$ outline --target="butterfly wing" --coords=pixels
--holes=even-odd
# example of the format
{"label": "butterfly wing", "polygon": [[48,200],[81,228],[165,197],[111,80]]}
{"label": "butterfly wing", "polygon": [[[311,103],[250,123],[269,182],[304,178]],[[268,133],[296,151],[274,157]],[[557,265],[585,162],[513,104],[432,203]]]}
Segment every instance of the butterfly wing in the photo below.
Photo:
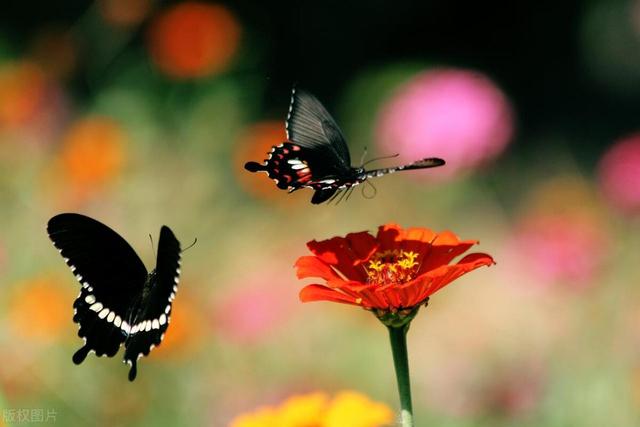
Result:
{"label": "butterfly wing", "polygon": [[137,372],[136,363],[141,356],[147,356],[154,347],[160,344],[168,327],[172,307],[172,303],[176,293],[180,274],[180,244],[171,230],[164,225],[160,232],[156,266],[155,270],[151,273],[149,281],[145,288],[142,299],[131,329],[131,334],[126,340],[124,360],[131,366],[129,374],[129,380],[134,381]]}
{"label": "butterfly wing", "polygon": [[91,218],[78,214],[66,213],[55,216],[48,221],[47,230],[50,238],[82,286],[80,294],[74,303],[74,322],[80,324],[78,335],[84,339],[85,345],[73,355],[73,362],[80,365],[90,351],[95,351],[96,355],[114,356],[124,340],[129,326],[126,321],[131,304],[140,293],[148,275],[146,268],[131,246],[119,235],[109,227]]}
{"label": "butterfly wing", "polygon": [[274,180],[278,188],[293,191],[305,187],[317,189],[324,186],[318,182],[335,176],[335,171],[324,162],[316,156],[316,151],[303,148],[296,144],[288,143],[284,143],[277,146],[273,147],[263,165],[256,162],[249,162],[245,164],[245,169],[254,172],[262,171],[267,173],[269,177]]}
{"label": "butterfly wing", "polygon": [[323,163],[329,170],[324,175],[339,174],[351,168],[350,154],[344,137],[338,125],[320,102],[312,95],[306,91],[294,88],[292,94],[289,111],[286,122],[287,137],[290,141],[311,152],[310,156],[317,157],[317,161]]}

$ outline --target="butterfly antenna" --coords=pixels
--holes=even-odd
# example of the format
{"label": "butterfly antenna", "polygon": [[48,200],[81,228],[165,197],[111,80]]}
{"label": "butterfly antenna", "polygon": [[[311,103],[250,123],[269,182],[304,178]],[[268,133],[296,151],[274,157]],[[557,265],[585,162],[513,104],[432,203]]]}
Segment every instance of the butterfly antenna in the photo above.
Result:
{"label": "butterfly antenna", "polygon": [[[368,180],[365,181],[365,186],[363,186],[362,191],[363,198],[364,197],[368,199],[372,199],[376,196],[377,192],[377,190],[375,186]],[[366,184],[368,184],[373,190],[373,194],[369,196],[368,197],[365,190],[366,188]]]}
{"label": "butterfly antenna", "polygon": [[396,153],[396,154],[374,158],[370,160],[365,163],[363,163],[361,167],[363,167],[370,163],[374,162],[375,161],[387,159],[394,158],[399,156],[399,153]]}
{"label": "butterfly antenna", "polygon": [[366,146],[365,145],[363,153],[361,157],[360,165],[361,169],[365,165],[364,161],[367,155],[368,151]]}
{"label": "butterfly antenna", "polygon": [[194,242],[190,245],[181,251],[181,253],[185,252],[189,249],[193,247],[197,242],[197,236],[194,240]]}
{"label": "butterfly antenna", "polygon": [[150,241],[152,248],[152,253],[155,253],[154,242],[153,243],[153,238],[151,234],[149,234]]}

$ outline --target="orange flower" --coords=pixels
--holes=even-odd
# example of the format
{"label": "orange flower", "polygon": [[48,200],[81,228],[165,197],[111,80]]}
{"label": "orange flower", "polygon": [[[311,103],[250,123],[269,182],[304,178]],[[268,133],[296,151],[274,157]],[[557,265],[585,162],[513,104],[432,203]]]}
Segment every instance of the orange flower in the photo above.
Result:
{"label": "orange flower", "polygon": [[5,64],[0,67],[0,128],[14,128],[26,125],[34,119],[42,108],[46,99],[47,85],[47,80],[43,71],[33,63],[25,61]]}
{"label": "orange flower", "polygon": [[166,11],[157,18],[151,29],[149,40],[151,57],[162,71],[174,78],[192,78],[203,77],[220,71],[227,66],[237,49],[239,43],[240,33],[239,25],[231,13],[222,6],[192,1],[188,1],[177,5]]}
{"label": "orange flower", "polygon": [[64,334],[72,326],[71,319],[72,314],[71,305],[73,291],[52,278],[43,277],[26,281],[17,285],[15,292],[10,299],[8,313],[8,322],[15,334],[20,337],[45,341],[52,340]]}
{"label": "orange flower", "polygon": [[157,358],[164,357],[171,357],[178,358],[190,355],[202,344],[204,333],[203,327],[201,325],[205,324],[204,316],[196,298],[187,292],[181,291],[180,299],[179,303],[173,306],[171,314],[170,325],[162,342],[155,350],[153,355]]}
{"label": "orange flower", "polygon": [[114,177],[122,168],[125,156],[124,147],[126,140],[125,134],[119,125],[111,119],[103,117],[91,117],[80,120],[68,130],[63,142],[61,156],[61,165],[66,176],[73,185],[79,190],[87,190],[104,185]]}
{"label": "orange flower", "polygon": [[325,281],[325,285],[313,284],[304,287],[300,293],[300,299],[304,302],[324,300],[362,306],[366,309],[375,310],[378,317],[399,313],[404,316],[428,300],[429,296],[466,273],[480,267],[494,264],[492,257],[481,252],[467,255],[455,264],[450,264],[454,258],[462,254],[478,242],[470,240],[462,241],[450,231],[437,233],[425,228],[409,228],[405,230],[394,224],[380,225],[376,238],[367,232],[350,233],[345,237],[335,237],[329,240],[308,242],[307,246],[314,255],[300,257],[295,264],[298,278],[318,277]]}
{"label": "orange flower", "polygon": [[99,6],[100,12],[105,20],[115,26],[122,27],[131,27],[140,24],[146,17],[151,10],[152,6],[151,0],[99,0]]}

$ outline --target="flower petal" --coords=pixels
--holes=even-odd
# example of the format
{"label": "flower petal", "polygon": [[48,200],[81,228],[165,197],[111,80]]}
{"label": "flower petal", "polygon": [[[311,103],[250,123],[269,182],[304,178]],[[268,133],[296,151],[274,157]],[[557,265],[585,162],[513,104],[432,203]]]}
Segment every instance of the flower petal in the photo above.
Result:
{"label": "flower petal", "polygon": [[379,244],[379,251],[385,251],[390,250],[399,249],[399,243],[401,239],[403,232],[402,228],[396,224],[392,223],[387,223],[389,224],[382,225],[378,228],[378,232],[376,238]]}
{"label": "flower petal", "polygon": [[312,284],[304,287],[299,293],[299,297],[302,302],[325,301],[337,302],[354,305],[358,305],[355,298],[344,294],[340,292],[322,285]]}
{"label": "flower petal", "polygon": [[345,281],[334,271],[332,267],[328,265],[319,258],[315,256],[302,256],[296,261],[295,266],[298,279],[302,279],[311,277],[316,278],[321,278],[327,280],[328,282]]}
{"label": "flower petal", "polygon": [[478,243],[478,241],[472,240],[460,241],[456,235],[449,231],[439,232],[436,238],[432,242],[431,247],[425,252],[420,264],[420,268],[417,274],[422,274],[429,271],[444,265],[448,265],[453,259],[470,249],[473,245]]}
{"label": "flower petal", "polygon": [[372,254],[376,252],[378,246],[375,238],[367,232],[360,232],[358,233],[351,233],[344,237],[335,237],[327,240],[319,241],[311,241],[306,244],[311,252],[326,263],[334,267],[349,279],[356,280],[364,282],[366,278],[366,273],[361,264],[370,258]]}
{"label": "flower petal", "polygon": [[455,265],[444,265],[436,269],[423,274],[412,281],[396,287],[394,291],[399,294],[403,304],[402,306],[413,306],[421,303],[425,299],[463,275],[482,266],[489,266],[495,263],[492,257],[486,254],[480,253],[474,253],[468,255]]}

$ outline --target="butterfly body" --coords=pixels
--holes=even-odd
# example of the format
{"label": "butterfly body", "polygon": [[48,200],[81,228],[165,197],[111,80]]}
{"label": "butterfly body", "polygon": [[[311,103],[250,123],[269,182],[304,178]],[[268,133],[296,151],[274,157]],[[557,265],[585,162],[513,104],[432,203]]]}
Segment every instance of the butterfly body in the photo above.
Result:
{"label": "butterfly body", "polygon": [[344,137],[336,122],[313,95],[306,92],[294,89],[286,125],[288,141],[273,147],[267,158],[262,164],[255,162],[247,162],[244,168],[251,172],[264,172],[275,181],[277,187],[292,192],[302,188],[310,188],[316,191],[311,201],[315,204],[323,203],[340,193],[364,182],[368,179],[403,170],[428,168],[443,165],[444,161],[437,158],[427,158],[407,165],[388,168],[369,170],[351,165],[350,154]]}
{"label": "butterfly body", "polygon": [[91,351],[98,356],[114,357],[122,344],[125,348],[124,361],[130,365],[129,380],[135,379],[137,370],[136,363],[140,357],[147,356],[154,347],[160,344],[167,329],[180,274],[180,244],[170,229],[165,226],[161,227],[156,266],[149,274],[135,252],[122,237],[105,225],[91,218],[77,214],[60,214],[50,219],[47,228],[50,238],[81,285],[80,294],[73,303],[74,311],[73,321],[79,325],[78,335],[83,338],[84,344],[73,356],[73,362],[80,365]]}

